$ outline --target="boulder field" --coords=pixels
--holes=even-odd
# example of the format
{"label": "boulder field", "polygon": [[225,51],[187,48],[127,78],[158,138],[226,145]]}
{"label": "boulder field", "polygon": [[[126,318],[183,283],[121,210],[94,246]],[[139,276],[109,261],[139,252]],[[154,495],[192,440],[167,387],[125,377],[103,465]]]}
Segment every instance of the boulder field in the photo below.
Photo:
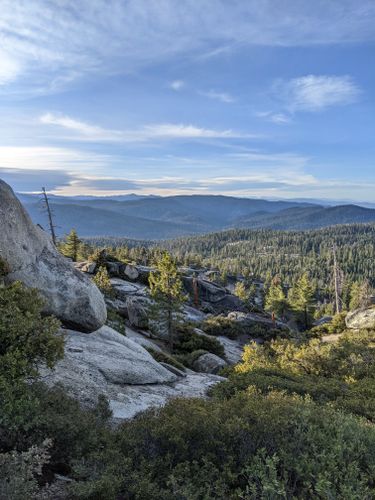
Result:
{"label": "boulder field", "polygon": [[[65,338],[65,357],[51,370],[40,366],[41,379],[48,385],[61,384],[71,396],[88,406],[96,404],[101,394],[109,400],[115,421],[130,418],[151,407],[164,405],[169,399],[176,397],[205,397],[208,388],[223,378],[210,373],[196,373],[190,370],[183,372],[172,366],[156,361],[145,348],[160,349],[153,342],[131,328],[126,327],[126,336],[105,325],[107,317],[107,307],[102,294],[95,285],[89,275],[94,267],[91,262],[80,270],[58,252],[47,233],[33,223],[10,187],[0,179],[0,258],[6,263],[7,271],[5,278],[6,285],[17,280],[39,291],[45,302],[44,312],[58,317],[64,326],[62,330]],[[117,288],[119,298],[111,300],[109,306],[130,316],[137,327],[141,327],[146,318],[145,305],[146,298],[144,285],[118,280]],[[128,279],[135,280],[146,276],[148,271],[125,265],[124,272]]]}
{"label": "boulder field", "polygon": [[5,282],[9,283],[19,280],[29,287],[38,289],[45,301],[45,313],[53,315],[60,319],[64,324],[81,332],[92,332],[103,326],[106,320],[106,306],[102,295],[90,278],[74,268],[73,264],[59,253],[53,244],[49,235],[39,227],[34,225],[30,218],[10,187],[0,179],[0,258],[6,262],[9,269]]}
{"label": "boulder field", "polygon": [[144,348],[131,339],[122,335],[111,328],[105,326],[97,331],[88,335],[70,330],[64,330],[64,334],[66,343],[64,359],[58,362],[53,371],[42,367],[41,374],[44,382],[50,385],[61,384],[71,396],[78,400],[84,405],[90,407],[96,403],[100,395],[104,395],[108,399],[115,420],[128,419],[151,407],[164,405],[169,399],[176,397],[204,397],[208,388],[223,379],[214,375],[189,371],[178,376],[160,363],[156,362]]}

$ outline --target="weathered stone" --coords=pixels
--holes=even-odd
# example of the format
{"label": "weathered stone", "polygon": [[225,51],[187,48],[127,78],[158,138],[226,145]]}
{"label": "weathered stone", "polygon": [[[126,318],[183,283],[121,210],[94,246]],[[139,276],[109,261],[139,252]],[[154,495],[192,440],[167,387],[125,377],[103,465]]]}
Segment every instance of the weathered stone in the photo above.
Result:
{"label": "weathered stone", "polygon": [[[207,388],[225,379],[215,375],[188,371],[185,377],[177,376],[155,361],[148,352],[125,337],[107,327],[103,327],[99,331],[89,335],[84,335],[78,332],[66,331],[66,351],[65,358],[58,362],[54,370],[40,369],[43,381],[52,386],[58,383],[62,385],[70,395],[86,406],[93,407],[97,402],[99,395],[103,395],[109,400],[114,419],[118,421],[132,418],[139,413],[151,408],[159,407],[165,405],[168,400],[178,397],[206,397]],[[79,347],[83,351],[75,351]]]}
{"label": "weathered stone", "polygon": [[0,255],[8,264],[10,272],[6,277],[6,282],[10,283],[19,280],[27,286],[38,289],[45,300],[45,313],[55,315],[64,323],[80,331],[89,332],[96,330],[104,324],[106,319],[106,309],[104,300],[101,293],[90,278],[74,268],[73,264],[61,255],[54,246],[48,234],[39,227],[35,226],[10,187],[0,179]]}
{"label": "weathered stone", "polygon": [[89,274],[94,274],[94,273],[96,269],[96,263],[94,262],[89,261],[86,261],[82,262],[77,262],[73,263],[73,264],[76,269]]}
{"label": "weathered stone", "polygon": [[106,393],[108,384],[122,385],[127,384],[143,384],[168,383],[173,381],[177,378],[168,370],[155,361],[151,355],[141,346],[109,327],[105,326],[89,335],[66,329],[64,333],[66,343],[64,359],[58,362],[53,372],[46,370],[48,378],[56,382],[60,381],[77,389],[86,386],[93,390],[97,390],[91,386],[98,385],[97,389],[102,388]]}
{"label": "weathered stone", "polygon": [[117,277],[121,277],[123,274],[123,270],[124,272],[125,265],[119,262],[111,261],[107,261],[105,265],[110,276]]}
{"label": "weathered stone", "polygon": [[246,333],[246,328],[248,328],[258,324],[267,328],[271,329],[275,327],[280,328],[288,328],[286,324],[279,321],[273,322],[271,318],[263,316],[253,313],[245,313],[237,311],[233,311],[227,315],[228,318],[236,322],[244,328],[244,333]]}
{"label": "weathered stone", "polygon": [[164,362],[160,362],[160,364],[177,376],[180,377],[186,377],[186,373],[172,365],[171,365],[168,363]]}
{"label": "weathered stone", "polygon": [[345,320],[347,328],[358,330],[363,329],[375,329],[375,308],[369,308],[367,309],[359,309],[348,313]]}
{"label": "weathered stone", "polygon": [[138,279],[139,277],[139,272],[136,266],[128,264],[125,268],[124,273],[129,279],[134,281]]}
{"label": "weathered stone", "polygon": [[121,300],[126,300],[130,296],[137,295],[141,295],[145,296],[147,292],[147,287],[141,284],[137,283],[132,283],[128,281],[118,278],[111,278],[111,284],[114,290],[117,297]]}
{"label": "weathered stone", "polygon": [[240,311],[244,309],[243,303],[239,298],[232,294],[225,288],[211,281],[199,278],[195,278],[188,276],[183,276],[182,280],[185,288],[193,301],[197,292],[200,304],[204,309],[208,311],[211,309],[213,313],[223,312],[227,312],[235,310],[239,310]]}
{"label": "weathered stone", "polygon": [[137,296],[129,296],[126,301],[127,312],[129,321],[132,326],[142,329],[147,328],[149,324],[148,319],[148,310],[150,302],[147,297]]}
{"label": "weathered stone", "polygon": [[223,368],[228,365],[223,359],[216,355],[212,353],[205,353],[198,357],[193,363],[193,367],[196,371],[206,373],[216,374]]}
{"label": "weathered stone", "polygon": [[128,316],[126,302],[123,301],[119,299],[110,297],[105,297],[105,301],[108,309],[113,311],[125,318],[129,317]]}

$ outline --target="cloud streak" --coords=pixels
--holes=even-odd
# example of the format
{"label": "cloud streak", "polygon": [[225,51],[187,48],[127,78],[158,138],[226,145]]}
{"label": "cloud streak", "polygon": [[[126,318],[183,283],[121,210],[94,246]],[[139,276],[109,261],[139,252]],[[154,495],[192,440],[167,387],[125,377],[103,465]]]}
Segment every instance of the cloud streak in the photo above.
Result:
{"label": "cloud streak", "polygon": [[236,100],[233,96],[228,93],[224,92],[219,92],[212,90],[208,90],[210,91],[199,91],[199,94],[208,98],[220,101],[224,103],[232,103]]}
{"label": "cloud streak", "polygon": [[284,101],[287,108],[290,112],[306,111],[311,112],[321,111],[329,107],[341,105],[347,105],[353,103],[359,98],[360,92],[359,88],[350,76],[346,75],[342,76],[312,75],[307,75],[284,82],[278,82],[275,87],[275,92],[279,94]]}
{"label": "cloud streak", "polygon": [[0,83],[3,87],[12,82],[22,85],[17,90],[32,92],[54,91],[87,74],[99,74],[130,73],[145,67],[180,57],[222,53],[232,46],[256,45],[285,47],[324,44],[344,44],[355,42],[375,40],[375,3],[371,0],[362,0],[360,6],[356,0],[342,0],[303,2],[292,0],[282,0],[280,8],[276,10],[271,0],[233,1],[229,8],[226,0],[211,0],[209,10],[204,3],[190,0],[164,0],[159,2],[146,0],[67,0],[63,2],[44,0],[17,2],[10,0],[2,0],[0,23],[1,50]]}
{"label": "cloud streak", "polygon": [[145,142],[155,140],[202,139],[229,139],[242,138],[250,139],[258,136],[254,134],[247,134],[230,130],[217,130],[199,127],[192,125],[163,123],[146,125],[136,130],[113,130],[107,129],[86,123],[64,115],[57,115],[50,113],[45,113],[40,118],[40,122],[45,125],[56,126],[77,134],[68,138],[71,140],[76,140],[94,142],[122,142],[126,143],[139,142]]}

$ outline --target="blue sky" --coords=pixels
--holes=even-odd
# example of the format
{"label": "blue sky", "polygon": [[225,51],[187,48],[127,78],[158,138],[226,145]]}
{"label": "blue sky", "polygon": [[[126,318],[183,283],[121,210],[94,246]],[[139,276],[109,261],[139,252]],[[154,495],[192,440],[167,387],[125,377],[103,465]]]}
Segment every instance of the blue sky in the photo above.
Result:
{"label": "blue sky", "polygon": [[271,198],[316,198],[375,202],[375,0],[147,0],[0,0],[0,176],[19,191],[36,192],[42,185],[56,194],[80,195],[84,194],[107,195],[134,192],[140,194],[222,194]]}

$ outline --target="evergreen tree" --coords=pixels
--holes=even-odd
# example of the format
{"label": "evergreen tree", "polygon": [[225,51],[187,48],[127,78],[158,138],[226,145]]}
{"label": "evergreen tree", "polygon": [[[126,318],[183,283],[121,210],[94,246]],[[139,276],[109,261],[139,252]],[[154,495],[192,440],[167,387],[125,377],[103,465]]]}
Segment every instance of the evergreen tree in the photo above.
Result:
{"label": "evergreen tree", "polygon": [[98,270],[93,279],[93,280],[97,287],[101,290],[103,294],[111,295],[113,291],[112,285],[110,279],[108,272],[105,266],[100,266]]}
{"label": "evergreen tree", "polygon": [[290,291],[288,296],[290,305],[300,318],[302,318],[305,329],[308,329],[311,324],[312,317],[315,307],[315,289],[309,278],[308,274],[304,273],[297,281]]}
{"label": "evergreen tree", "polygon": [[176,326],[176,322],[181,309],[182,303],[184,302],[183,287],[176,263],[168,252],[163,252],[156,263],[156,271],[151,273],[149,278],[150,290],[150,294],[154,302],[150,308],[150,314],[152,318],[158,322],[161,327],[165,326],[168,335],[170,351],[173,352],[174,334]]}
{"label": "evergreen tree", "polygon": [[275,315],[280,316],[284,315],[288,307],[288,303],[283,289],[280,281],[278,277],[275,277],[272,281],[270,285],[266,294],[265,301],[265,310],[275,314]]}
{"label": "evergreen tree", "polygon": [[81,241],[78,236],[76,231],[73,228],[70,233],[67,236],[65,242],[61,247],[61,251],[65,256],[70,258],[74,261],[77,261],[81,243]]}
{"label": "evergreen tree", "polygon": [[350,302],[349,307],[351,311],[356,309],[368,307],[371,303],[370,298],[372,291],[371,287],[367,279],[362,282],[355,282],[352,286],[350,292]]}
{"label": "evergreen tree", "polygon": [[241,300],[244,302],[247,302],[249,298],[249,295],[244,283],[240,281],[236,283],[234,291],[234,295],[235,295]]}

